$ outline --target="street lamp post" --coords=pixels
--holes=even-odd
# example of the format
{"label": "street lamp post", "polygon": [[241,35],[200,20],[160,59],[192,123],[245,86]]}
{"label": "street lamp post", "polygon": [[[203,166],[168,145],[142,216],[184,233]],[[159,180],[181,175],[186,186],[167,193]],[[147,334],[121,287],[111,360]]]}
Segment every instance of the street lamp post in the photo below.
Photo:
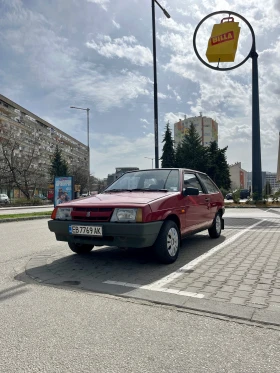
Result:
{"label": "street lamp post", "polygon": [[83,108],[71,106],[70,108],[75,109],[87,111],[87,138],[88,156],[88,173],[87,177],[88,191],[88,195],[90,195],[90,154],[89,137],[89,113],[90,109],[88,108]]}
{"label": "street lamp post", "polygon": [[151,160],[152,160],[152,170],[153,168],[153,162],[154,158],[147,157],[143,157]]}
{"label": "street lamp post", "polygon": [[157,0],[151,0],[152,6],[152,22],[153,44],[153,61],[154,83],[154,127],[155,149],[155,168],[159,168],[159,160],[158,139],[158,100],[157,79],[157,75],[156,54],[156,39],[155,18],[155,3],[161,8],[164,14],[167,18],[171,18],[171,17],[167,11],[161,6]]}

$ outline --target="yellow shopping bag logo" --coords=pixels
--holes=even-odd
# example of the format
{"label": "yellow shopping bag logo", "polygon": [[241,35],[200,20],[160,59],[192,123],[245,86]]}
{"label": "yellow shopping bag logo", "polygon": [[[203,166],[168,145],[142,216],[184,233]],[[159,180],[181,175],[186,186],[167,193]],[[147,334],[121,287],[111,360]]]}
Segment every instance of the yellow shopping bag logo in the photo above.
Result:
{"label": "yellow shopping bag logo", "polygon": [[[238,43],[239,35],[240,31],[239,22],[234,22],[234,17],[227,17],[222,19],[220,24],[214,24],[212,31],[211,36],[208,42],[208,46],[206,54],[207,59],[210,63],[215,62],[234,62]],[[223,21],[228,20],[225,22]]]}

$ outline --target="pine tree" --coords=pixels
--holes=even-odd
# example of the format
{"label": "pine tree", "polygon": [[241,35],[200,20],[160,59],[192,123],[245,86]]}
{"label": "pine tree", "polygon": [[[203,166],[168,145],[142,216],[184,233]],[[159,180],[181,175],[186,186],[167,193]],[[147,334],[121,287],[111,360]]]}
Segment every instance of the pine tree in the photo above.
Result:
{"label": "pine tree", "polygon": [[218,148],[217,141],[212,141],[207,149],[208,163],[207,173],[213,180],[219,188],[224,188],[225,190],[229,190],[231,184],[229,168],[226,157],[226,152],[228,147],[222,148],[223,149]]}
{"label": "pine tree", "polygon": [[164,143],[162,157],[160,158],[162,161],[162,168],[171,168],[175,167],[175,158],[174,143],[169,125],[169,121],[166,125],[166,129],[164,137],[162,142]]}
{"label": "pine tree", "polygon": [[175,153],[175,167],[180,168],[184,166],[182,166],[183,162],[183,157],[182,146],[180,142],[177,146]]}
{"label": "pine tree", "polygon": [[206,150],[201,143],[201,139],[195,128],[193,124],[191,123],[188,133],[184,137],[181,146],[181,151],[180,149],[181,154],[178,160],[180,163],[179,167],[192,169],[204,172],[206,172],[207,168],[207,161]]}
{"label": "pine tree", "polygon": [[68,167],[67,163],[63,158],[61,148],[60,150],[58,146],[56,146],[55,151],[53,155],[51,165],[49,170],[50,178],[51,176],[51,181],[53,181],[54,177],[59,176],[68,176]]}

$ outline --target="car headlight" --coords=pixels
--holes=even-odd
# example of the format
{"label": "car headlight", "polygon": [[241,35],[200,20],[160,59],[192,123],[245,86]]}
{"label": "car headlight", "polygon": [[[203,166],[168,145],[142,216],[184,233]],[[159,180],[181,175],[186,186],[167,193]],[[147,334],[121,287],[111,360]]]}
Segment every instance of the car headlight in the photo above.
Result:
{"label": "car headlight", "polygon": [[58,220],[72,220],[71,213],[73,209],[74,208],[65,208],[59,207],[57,210],[55,219]]}
{"label": "car headlight", "polygon": [[115,209],[111,218],[111,222],[142,222],[142,209],[132,208],[115,208]]}

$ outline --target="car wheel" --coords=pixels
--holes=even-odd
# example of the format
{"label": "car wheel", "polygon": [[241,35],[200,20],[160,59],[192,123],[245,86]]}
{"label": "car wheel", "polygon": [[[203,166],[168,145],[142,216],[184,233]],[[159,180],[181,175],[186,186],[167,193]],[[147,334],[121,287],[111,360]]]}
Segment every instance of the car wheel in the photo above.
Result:
{"label": "car wheel", "polygon": [[92,245],[69,242],[68,245],[71,250],[76,253],[80,255],[86,254],[90,252],[93,248],[94,246]]}
{"label": "car wheel", "polygon": [[209,235],[212,238],[216,238],[220,237],[222,226],[222,222],[220,213],[217,213],[214,219],[212,226],[208,229]]}
{"label": "car wheel", "polygon": [[178,227],[175,222],[171,221],[172,220],[168,220],[164,222],[162,227],[154,245],[154,250],[157,257],[162,263],[169,264],[175,262],[178,256],[180,247],[180,236],[179,232]]}

